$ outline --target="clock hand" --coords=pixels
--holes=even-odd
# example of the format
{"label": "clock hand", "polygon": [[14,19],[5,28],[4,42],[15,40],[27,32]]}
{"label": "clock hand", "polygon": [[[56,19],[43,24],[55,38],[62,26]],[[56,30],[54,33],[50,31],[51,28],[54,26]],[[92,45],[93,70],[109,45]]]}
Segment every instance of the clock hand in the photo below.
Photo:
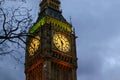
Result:
{"label": "clock hand", "polygon": [[63,46],[63,41],[61,39],[61,43]]}
{"label": "clock hand", "polygon": [[61,43],[62,45],[63,43],[60,36],[58,35],[57,35]]}
{"label": "clock hand", "polygon": [[60,48],[62,49],[63,48],[63,44],[64,44],[60,36],[58,34],[57,36],[60,41]]}
{"label": "clock hand", "polygon": [[60,36],[58,36],[61,43],[61,49],[63,49],[63,48],[64,43]]}

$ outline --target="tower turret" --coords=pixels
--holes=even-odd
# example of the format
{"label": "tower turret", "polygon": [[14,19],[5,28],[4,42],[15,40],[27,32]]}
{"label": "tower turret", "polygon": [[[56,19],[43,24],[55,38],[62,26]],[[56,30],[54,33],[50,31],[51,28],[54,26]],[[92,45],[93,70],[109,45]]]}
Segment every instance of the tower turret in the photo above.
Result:
{"label": "tower turret", "polygon": [[60,4],[61,4],[59,0],[42,0],[42,2],[40,4],[40,10],[42,11],[47,8],[49,7],[55,10],[60,11]]}

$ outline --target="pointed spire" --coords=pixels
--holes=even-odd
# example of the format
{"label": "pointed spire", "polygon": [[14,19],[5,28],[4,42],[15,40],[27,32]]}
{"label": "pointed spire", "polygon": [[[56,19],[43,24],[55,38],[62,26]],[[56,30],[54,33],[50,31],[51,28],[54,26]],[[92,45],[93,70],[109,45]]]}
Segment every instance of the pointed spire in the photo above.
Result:
{"label": "pointed spire", "polygon": [[72,26],[72,17],[70,15],[70,23]]}

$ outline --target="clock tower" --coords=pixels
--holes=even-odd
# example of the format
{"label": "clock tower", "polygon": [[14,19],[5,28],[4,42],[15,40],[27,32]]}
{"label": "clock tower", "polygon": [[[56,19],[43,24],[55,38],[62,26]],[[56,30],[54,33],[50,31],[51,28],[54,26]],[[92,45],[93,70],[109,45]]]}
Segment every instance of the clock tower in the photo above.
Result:
{"label": "clock tower", "polygon": [[76,75],[77,67],[77,62],[76,47],[76,43],[75,38],[76,40],[75,31],[72,30],[72,25],[66,21],[66,19],[62,16],[62,12],[60,9],[60,4],[61,4],[60,0],[42,0],[40,4],[40,13],[38,14],[38,18],[35,24],[30,28],[29,33],[32,36],[27,37],[26,51],[25,58],[25,68],[26,80],[77,80],[77,73]]}

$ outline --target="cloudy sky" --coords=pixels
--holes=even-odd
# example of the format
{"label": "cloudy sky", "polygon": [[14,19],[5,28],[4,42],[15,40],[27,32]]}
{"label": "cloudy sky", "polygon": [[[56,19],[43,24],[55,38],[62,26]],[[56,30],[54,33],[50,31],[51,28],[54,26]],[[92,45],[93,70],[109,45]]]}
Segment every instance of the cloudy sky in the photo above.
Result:
{"label": "cloudy sky", "polygon": [[[62,9],[64,17],[69,21],[69,17],[72,16],[72,23],[76,30],[76,35],[78,36],[77,41],[77,45],[78,65],[78,73],[77,71],[78,80],[120,80],[120,0],[61,0],[62,4]],[[24,70],[24,66],[23,64],[19,64],[13,60],[12,60],[10,56],[7,56],[7,60],[5,57],[1,58],[0,65],[0,80],[25,80]],[[31,0],[27,0],[27,3],[25,4],[21,4],[23,5],[33,9],[33,11],[32,15],[34,15],[34,19],[36,19],[38,11],[39,0],[34,0],[34,4]],[[5,75],[6,75],[6,77],[2,76]]]}

